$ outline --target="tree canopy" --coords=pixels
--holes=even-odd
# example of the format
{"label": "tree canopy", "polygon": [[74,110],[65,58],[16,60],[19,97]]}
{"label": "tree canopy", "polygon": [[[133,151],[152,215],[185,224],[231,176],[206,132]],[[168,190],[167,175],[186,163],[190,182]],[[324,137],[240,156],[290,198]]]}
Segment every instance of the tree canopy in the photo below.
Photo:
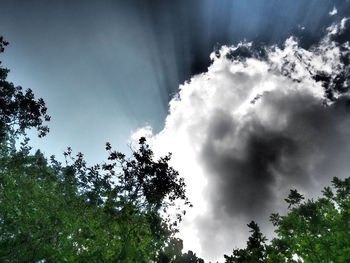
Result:
{"label": "tree canopy", "polygon": [[[112,149],[110,144],[106,143],[107,159],[105,163],[92,166],[87,166],[82,153],[73,154],[69,146],[64,155],[66,160],[64,165],[51,156],[49,160],[39,151],[32,155],[28,138],[22,139],[20,147],[16,147],[20,135],[25,137],[27,128],[36,128],[39,132],[39,137],[46,135],[49,130],[44,121],[50,121],[43,98],[36,100],[31,90],[24,91],[7,80],[8,69],[1,67],[0,72],[0,226],[0,262],[155,262],[160,260],[160,254],[164,253],[163,262],[173,262],[173,256],[165,252],[174,242],[178,223],[182,220],[183,210],[177,203],[182,200],[185,206],[191,206],[185,194],[185,182],[168,163],[171,158],[170,154],[155,160],[152,151],[143,137],[139,141],[139,147],[133,151],[132,157],[128,158],[123,154]],[[1,36],[0,41],[0,53],[8,44]],[[170,207],[175,207],[175,213],[168,212]]]}
{"label": "tree canopy", "polygon": [[[3,140],[7,133],[10,132],[24,133],[27,128],[35,127],[39,133],[39,137],[45,136],[49,130],[47,126],[43,124],[45,121],[49,121],[50,117],[47,113],[47,109],[44,100],[42,99],[35,100],[33,92],[29,89],[24,92],[20,86],[16,86],[11,82],[7,81],[7,77],[9,72],[9,69],[2,67],[0,60],[0,140]],[[1,35],[0,37],[0,53],[4,52],[4,50],[8,43]]]}
{"label": "tree canopy", "polygon": [[312,199],[304,201],[304,197],[296,190],[291,190],[289,196],[285,200],[288,205],[288,213],[284,217],[274,212],[269,219],[275,227],[276,236],[269,244],[254,221],[247,225],[251,228],[252,234],[248,241],[246,249],[235,249],[232,256],[225,255],[226,263],[241,262],[291,262],[296,263],[303,262],[307,263],[320,262],[350,262],[350,178],[342,179],[334,177],[332,181],[332,187],[325,187],[322,196],[315,200]]}

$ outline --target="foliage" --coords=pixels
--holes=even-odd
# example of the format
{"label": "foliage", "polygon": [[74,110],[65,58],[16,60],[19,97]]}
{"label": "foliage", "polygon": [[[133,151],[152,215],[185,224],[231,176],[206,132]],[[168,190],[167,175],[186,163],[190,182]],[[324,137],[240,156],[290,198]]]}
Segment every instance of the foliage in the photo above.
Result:
{"label": "foliage", "polygon": [[[139,140],[139,149],[134,150],[132,158],[127,158],[124,154],[114,151],[107,142],[108,162],[88,167],[81,152],[74,157],[70,148],[64,154],[66,161],[64,166],[52,156],[49,162],[39,150],[33,155],[26,137],[18,150],[16,144],[20,135],[25,135],[26,129],[36,127],[40,136],[46,135],[48,128],[42,124],[50,119],[43,99],[35,100],[32,91],[28,90],[23,93],[21,87],[16,87],[6,80],[8,69],[0,68],[0,224],[0,262],[152,262],[156,261],[160,253],[171,241],[177,231],[177,226],[184,212],[180,209],[179,200],[183,201],[186,206],[190,205],[185,194],[185,183],[176,170],[169,166],[170,154],[154,161],[153,153],[143,137]],[[0,37],[0,53],[8,43]],[[170,213],[169,207],[174,207],[175,214]]]}
{"label": "foliage", "polygon": [[350,256],[350,177],[342,180],[334,176],[332,181],[333,189],[327,186],[323,191],[323,196],[315,200],[307,200],[301,204],[301,198],[297,198],[295,194],[291,192],[289,199],[293,198],[293,206],[290,210],[287,216],[281,216],[277,214],[272,214],[271,219],[272,223],[277,227],[276,232],[278,237],[272,241],[273,256],[278,257],[288,262],[350,262]]}
{"label": "foliage", "polygon": [[260,231],[259,226],[252,220],[247,226],[251,229],[250,232],[252,233],[247,242],[247,247],[244,249],[235,249],[232,256],[223,255],[227,263],[242,263],[247,262],[251,263],[256,262],[266,262],[266,245],[265,243],[267,239]]}
{"label": "foliage", "polygon": [[[111,152],[109,159],[118,161],[100,166],[86,167],[82,154],[78,154],[69,165],[63,166],[52,157],[50,165],[40,152],[30,156],[28,148],[24,147],[19,151],[13,151],[8,155],[0,159],[0,185],[1,189],[0,198],[0,262],[34,262],[53,259],[65,262],[149,262],[154,259],[176,231],[175,224],[180,220],[179,216],[172,220],[161,216],[160,211],[166,211],[177,198],[186,200],[183,181],[172,168],[167,165],[168,157],[156,161],[152,160],[152,153],[142,138],[139,150],[134,153],[136,159],[128,160],[121,153]],[[150,189],[156,189],[160,188],[159,192],[153,193]],[[113,169],[120,163],[119,171]],[[113,174],[117,179],[114,183]],[[70,153],[66,153],[68,159]]]}
{"label": "foliage", "polygon": [[196,254],[191,251],[187,251],[189,252],[183,254],[182,252],[183,248],[183,243],[181,239],[177,238],[172,238],[165,248],[161,250],[158,256],[157,262],[160,263],[204,263],[204,260],[196,256]]}
{"label": "foliage", "polygon": [[257,225],[253,222],[248,225],[251,229],[252,234],[248,241],[245,249],[234,250],[232,256],[225,255],[226,263],[241,262],[303,262],[307,263],[320,262],[350,262],[350,177],[343,180],[335,177],[332,182],[333,188],[329,187],[324,188],[323,192],[323,196],[315,200],[309,200],[302,202],[304,198],[297,190],[291,190],[289,196],[285,200],[288,204],[288,215],[282,216],[276,213],[271,215],[270,220],[276,228],[277,237],[272,240],[270,244],[266,244],[266,238],[261,234]]}
{"label": "foliage", "polygon": [[[9,132],[17,134],[23,134],[26,128],[35,127],[39,133],[39,137],[45,136],[49,130],[43,123],[50,120],[50,116],[48,115],[44,100],[42,99],[35,100],[33,92],[29,89],[24,92],[22,91],[22,87],[18,86],[14,86],[14,84],[6,80],[9,72],[8,68],[3,68],[0,60],[0,143],[6,137]],[[8,44],[0,35],[0,54]]]}

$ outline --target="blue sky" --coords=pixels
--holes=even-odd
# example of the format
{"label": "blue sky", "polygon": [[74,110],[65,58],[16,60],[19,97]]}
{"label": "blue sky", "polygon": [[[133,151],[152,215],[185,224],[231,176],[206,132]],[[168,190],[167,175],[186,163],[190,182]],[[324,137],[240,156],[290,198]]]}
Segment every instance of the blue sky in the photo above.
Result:
{"label": "blue sky", "polygon": [[[320,31],[330,20],[328,13],[333,6],[337,5],[340,12],[346,12],[338,6],[344,1],[275,1],[234,1],[228,0],[214,1],[135,1],[61,1],[14,1],[2,1],[0,12],[0,32],[11,43],[3,58],[4,64],[11,69],[10,78],[17,84],[34,90],[35,94],[44,98],[52,115],[51,132],[44,143],[57,154],[67,145],[84,152],[92,159],[96,158],[101,151],[103,142],[109,140],[116,143],[121,150],[126,150],[126,143],[131,131],[148,123],[157,131],[163,127],[168,108],[168,102],[178,90],[178,86],[193,75],[205,71],[210,62],[209,55],[214,48],[224,44],[234,44],[244,39],[262,41],[266,43],[282,43],[287,36],[296,32],[308,36],[301,38],[307,43],[322,35]],[[305,27],[306,32],[299,32],[301,27]]]}

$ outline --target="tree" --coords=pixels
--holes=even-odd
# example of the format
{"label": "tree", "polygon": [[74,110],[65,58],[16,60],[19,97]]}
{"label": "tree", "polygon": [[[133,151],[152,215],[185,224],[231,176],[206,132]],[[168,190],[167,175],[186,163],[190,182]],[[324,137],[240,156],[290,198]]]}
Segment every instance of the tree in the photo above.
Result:
{"label": "tree", "polygon": [[288,205],[288,213],[284,217],[276,213],[271,215],[270,220],[276,228],[277,237],[271,240],[269,244],[266,243],[266,239],[261,233],[257,224],[253,222],[248,225],[251,229],[252,234],[249,238],[245,249],[235,249],[232,256],[224,255],[227,263],[239,262],[243,263],[254,262],[267,262],[271,263],[282,262],[298,263],[303,262],[307,263],[332,262],[350,262],[350,177],[342,180],[334,176],[332,182],[332,187],[325,187],[321,198],[303,201],[304,197],[296,190],[291,190],[289,195],[285,200]]}
{"label": "tree", "polygon": [[294,189],[286,200],[289,201],[289,213],[285,216],[281,216],[277,214],[272,214],[271,220],[275,227],[278,237],[272,240],[271,248],[274,256],[277,256],[285,261],[292,262],[350,262],[350,238],[349,234],[350,230],[350,177],[342,180],[334,176],[332,183],[335,193],[330,186],[323,189],[323,196],[315,200],[300,201],[304,198]]}
{"label": "tree", "polygon": [[77,196],[67,194],[76,190],[73,185],[67,185],[65,181],[61,180],[57,175],[52,167],[48,166],[46,159],[39,151],[35,155],[30,155],[23,149],[17,152],[13,152],[9,155],[0,159],[0,185],[1,189],[0,194],[0,262],[37,262],[43,259],[64,261],[65,256],[73,252],[71,248],[72,244],[68,238],[71,232],[75,219],[79,216],[85,216],[79,214],[80,208],[84,203]]}
{"label": "tree", "polygon": [[196,254],[189,250],[188,252],[183,254],[182,252],[183,248],[183,242],[181,239],[177,238],[172,238],[165,248],[161,250],[158,256],[157,262],[160,263],[204,263],[204,260],[196,256]]}
{"label": "tree", "polygon": [[224,255],[225,261],[227,263],[240,263],[267,262],[266,247],[265,241],[267,241],[266,237],[262,234],[258,225],[252,220],[247,226],[251,229],[250,232],[252,233],[247,242],[247,247],[244,249],[237,249],[233,250],[233,256]]}
{"label": "tree", "polygon": [[[153,162],[153,154],[142,138],[139,150],[134,152],[135,159],[128,159],[120,153],[110,151],[109,159],[113,162],[99,166],[87,167],[81,154],[71,158],[73,163],[63,166],[52,157],[50,165],[40,152],[30,156],[28,148],[23,148],[0,159],[0,202],[0,262],[36,262],[40,260],[54,260],[73,262],[149,262],[156,259],[158,254],[176,232],[175,226],[180,219],[180,215],[176,215],[175,219],[163,216],[169,206],[175,205],[174,200],[179,199],[186,200],[183,179],[177,177],[177,172],[167,165],[169,156]],[[69,159],[70,153],[65,153]],[[152,187],[157,192],[151,191]]]}
{"label": "tree", "polygon": [[[43,124],[50,119],[43,99],[36,100],[31,90],[23,92],[21,87],[16,87],[6,80],[9,70],[0,67],[0,218],[0,262],[9,262],[149,262],[156,261],[162,250],[174,240],[174,235],[177,231],[177,226],[184,212],[176,203],[181,199],[185,205],[191,206],[185,194],[185,182],[174,169],[169,166],[170,154],[156,160],[144,137],[140,139],[138,149],[134,150],[132,157],[128,158],[122,153],[114,151],[109,143],[105,144],[108,155],[108,161],[101,165],[87,166],[83,154],[79,153],[74,156],[70,147],[64,154],[66,161],[64,166],[52,156],[49,162],[39,150],[34,154],[30,154],[29,138],[22,140],[20,148],[16,147],[20,135],[25,135],[27,129],[34,127],[39,131],[39,136],[44,136],[48,131],[48,127]],[[0,37],[0,54],[8,43]],[[175,208],[176,214],[169,213],[170,206]]]}
{"label": "tree", "polygon": [[[40,137],[45,136],[49,130],[47,126],[43,124],[45,121],[49,121],[50,117],[47,113],[47,109],[44,101],[42,98],[35,100],[33,92],[29,89],[24,92],[20,86],[16,86],[12,83],[7,81],[9,70],[1,66],[1,60],[0,62],[0,143],[9,133],[13,133],[17,135],[24,133],[25,129],[35,127],[38,131]],[[0,38],[0,53],[2,53],[8,44],[1,35]]]}
{"label": "tree", "polygon": [[[126,158],[124,154],[114,151],[108,142],[105,149],[109,152],[108,162],[100,166],[87,167],[81,154],[78,154],[72,165],[76,175],[76,182],[80,190],[80,195],[84,197],[86,203],[103,209],[103,222],[109,222],[97,226],[92,236],[103,233],[107,235],[102,238],[89,238],[89,243],[83,238],[85,251],[80,254],[86,254],[90,258],[91,250],[99,248],[99,258],[103,255],[109,255],[104,261],[141,262],[149,262],[156,259],[159,252],[171,239],[177,231],[176,226],[181,219],[182,211],[174,215],[174,219],[168,212],[168,208],[176,206],[175,200],[183,200],[186,205],[190,205],[185,195],[185,185],[183,179],[178,176],[178,172],[168,165],[170,154],[154,162],[153,158],[153,152],[147,144],[145,138],[141,138],[139,142],[139,149],[133,153],[133,159]],[[102,239],[107,246],[98,246]],[[70,156],[69,152],[65,155]]]}

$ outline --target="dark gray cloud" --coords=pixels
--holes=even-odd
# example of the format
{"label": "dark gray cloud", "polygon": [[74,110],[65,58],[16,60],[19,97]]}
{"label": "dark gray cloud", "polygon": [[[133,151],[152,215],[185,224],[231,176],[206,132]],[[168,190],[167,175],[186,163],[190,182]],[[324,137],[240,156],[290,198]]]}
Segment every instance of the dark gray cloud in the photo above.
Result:
{"label": "dark gray cloud", "polygon": [[[284,119],[274,124],[273,120],[269,123],[262,122],[260,114],[248,114],[244,117],[249,120],[238,121],[236,116],[224,111],[215,111],[206,122],[210,123],[200,153],[201,162],[205,168],[208,180],[208,185],[206,193],[210,204],[210,220],[205,216],[198,219],[201,236],[210,252],[206,250],[207,256],[211,253],[216,253],[217,246],[213,247],[213,241],[219,242],[217,235],[223,235],[222,231],[218,233],[217,229],[223,228],[232,234],[231,240],[241,245],[239,240],[234,237],[234,233],[241,232],[240,227],[230,222],[230,218],[240,218],[246,221],[255,220],[261,223],[266,231],[271,231],[267,223],[267,219],[270,213],[277,211],[283,211],[283,199],[287,193],[288,189],[297,188],[310,198],[320,193],[321,188],[328,184],[333,176],[346,177],[350,171],[349,158],[350,115],[349,78],[348,64],[343,64],[339,71],[326,74],[331,80],[322,82],[326,96],[330,100],[328,104],[323,100],[306,93],[304,91],[285,93],[283,85],[275,90],[264,92],[259,98],[257,102],[270,108],[271,118],[280,118]],[[340,61],[346,61],[349,57],[349,49],[340,56]],[[292,78],[294,67],[285,76]],[[216,231],[211,231],[207,226],[211,224]],[[342,76],[343,83],[334,81]],[[339,94],[336,98],[328,94]],[[234,61],[238,58],[229,57]]]}
{"label": "dark gray cloud", "polygon": [[[296,188],[309,198],[319,195],[323,186],[329,185],[332,176],[344,177],[348,176],[350,169],[349,159],[350,151],[350,145],[348,141],[350,134],[350,97],[343,97],[330,106],[326,107],[321,104],[319,100],[300,94],[294,97],[281,98],[265,95],[266,103],[274,105],[275,110],[284,114],[287,109],[286,125],[277,131],[272,127],[262,127],[258,118],[252,120],[246,124],[240,135],[234,135],[236,131],[233,124],[235,120],[229,117],[224,121],[221,116],[213,116],[207,138],[203,143],[201,154],[202,162],[205,167],[208,178],[208,185],[205,196],[209,203],[209,215],[201,216],[197,219],[200,236],[205,248],[204,256],[214,259],[219,249],[229,243],[231,248],[243,245],[247,235],[244,222],[257,221],[263,228],[266,234],[271,238],[271,230],[272,226],[268,224],[267,220],[272,212],[284,212],[286,205],[282,203],[289,189]],[[234,143],[228,147],[217,147],[217,140],[227,140],[231,136],[239,136],[243,141],[243,147],[238,150],[234,148]]]}
{"label": "dark gray cloud", "polygon": [[[212,63],[207,72],[192,77],[190,81],[180,87],[179,95],[171,101],[165,129],[153,137],[154,148],[173,152],[174,165],[187,180],[190,193],[194,195],[195,214],[187,225],[192,225],[202,249],[198,253],[207,259],[215,260],[234,247],[243,245],[247,236],[246,222],[257,220],[269,237],[272,233],[272,227],[268,222],[269,215],[273,212],[285,212],[286,206],[283,201],[291,188],[296,188],[309,198],[319,194],[323,187],[329,184],[333,176],[346,177],[350,168],[350,144],[348,140],[350,132],[349,66],[347,62],[350,56],[350,50],[346,41],[335,41],[336,36],[345,32],[348,21],[341,18],[339,23],[333,24],[326,29],[326,35],[321,41],[305,50],[294,38],[288,38],[282,46],[275,45],[262,47],[247,43],[241,43],[237,46],[223,46],[211,55]],[[185,247],[192,248],[193,240],[184,234]],[[342,83],[338,82],[339,76],[346,80]],[[205,187],[199,183],[203,180],[207,180]]]}
{"label": "dark gray cloud", "polygon": [[[266,216],[266,212],[271,212],[271,205],[277,197],[278,188],[284,187],[288,188],[295,187],[306,190],[313,186],[315,180],[326,184],[332,176],[336,176],[334,170],[340,164],[341,169],[350,168],[347,163],[348,143],[347,139],[349,135],[350,99],[346,97],[339,99],[333,104],[327,107],[323,105],[321,101],[304,94],[291,95],[287,97],[275,93],[265,93],[262,100],[280,114],[284,115],[285,125],[281,128],[272,127],[261,125],[259,117],[253,118],[238,131],[234,123],[236,120],[231,116],[220,113],[211,117],[209,129],[201,151],[201,157],[210,177],[208,190],[214,211],[223,209],[229,216],[242,215],[249,220],[260,220]],[[232,137],[239,137],[242,145],[239,149],[235,148],[235,143],[218,147],[221,141],[234,141]],[[323,162],[327,163],[333,168],[328,168]],[[341,171],[340,176],[346,175]]]}

